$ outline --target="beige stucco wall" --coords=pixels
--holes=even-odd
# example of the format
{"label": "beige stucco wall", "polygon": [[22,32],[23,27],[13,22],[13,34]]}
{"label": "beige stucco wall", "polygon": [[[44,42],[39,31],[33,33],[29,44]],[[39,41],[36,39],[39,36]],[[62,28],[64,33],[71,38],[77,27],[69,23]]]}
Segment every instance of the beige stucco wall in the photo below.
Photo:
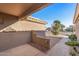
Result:
{"label": "beige stucco wall", "polygon": [[75,24],[76,20],[77,16],[78,18],[79,10],[79,4],[77,4],[76,7],[75,14],[74,15],[74,19],[73,21]]}
{"label": "beige stucco wall", "polygon": [[77,23],[76,22],[74,26],[75,32],[78,40],[79,42],[79,22],[78,22]]}
{"label": "beige stucco wall", "polygon": [[13,24],[8,27],[10,27],[17,31],[25,31],[38,30],[45,30],[45,28],[46,30],[45,25],[41,24],[28,21],[24,20],[20,21],[18,21]]}
{"label": "beige stucco wall", "polygon": [[73,21],[74,25],[74,29],[78,40],[79,42],[79,4],[78,2],[76,8]]}
{"label": "beige stucco wall", "polygon": [[38,30],[45,30],[46,29],[44,24],[37,23],[33,22],[27,21],[27,19],[24,20],[18,19],[17,18],[10,15],[2,14],[1,12],[0,17],[0,24],[1,22],[2,21],[4,22],[1,24],[0,25],[0,32],[5,31],[25,31]]}
{"label": "beige stucco wall", "polygon": [[74,29],[78,40],[79,42],[79,4],[77,4],[74,16],[73,24],[74,22]]}
{"label": "beige stucco wall", "polygon": [[28,32],[23,31],[25,32],[0,32],[0,51],[1,51],[11,48],[21,45],[25,44],[31,41],[31,32],[27,31]]}
{"label": "beige stucco wall", "polygon": [[1,13],[0,14],[0,32],[4,29],[8,27],[18,21],[17,17],[16,17],[9,15]]}

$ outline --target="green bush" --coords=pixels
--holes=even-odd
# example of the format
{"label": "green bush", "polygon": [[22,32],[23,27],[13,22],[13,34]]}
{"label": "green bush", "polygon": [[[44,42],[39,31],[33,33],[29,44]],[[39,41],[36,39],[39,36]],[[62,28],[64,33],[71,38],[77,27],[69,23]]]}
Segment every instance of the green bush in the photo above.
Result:
{"label": "green bush", "polygon": [[77,41],[77,38],[75,34],[72,34],[68,36],[71,41]]}
{"label": "green bush", "polygon": [[76,48],[75,46],[79,46],[79,41],[78,43],[77,38],[75,34],[72,34],[67,37],[70,39],[68,42],[65,42],[66,45],[73,47],[73,51],[74,50],[76,53],[74,53],[74,52],[70,52],[70,55],[75,56],[77,55],[75,54],[77,53],[78,53],[79,53]]}
{"label": "green bush", "polygon": [[57,35],[60,33],[57,31],[52,31],[52,34]]}
{"label": "green bush", "polygon": [[55,20],[53,23],[52,28],[52,32],[54,35],[58,35],[60,31],[61,27],[61,22],[59,20]]}
{"label": "green bush", "polygon": [[67,45],[70,46],[79,46],[79,42],[75,41],[69,41],[64,43]]}

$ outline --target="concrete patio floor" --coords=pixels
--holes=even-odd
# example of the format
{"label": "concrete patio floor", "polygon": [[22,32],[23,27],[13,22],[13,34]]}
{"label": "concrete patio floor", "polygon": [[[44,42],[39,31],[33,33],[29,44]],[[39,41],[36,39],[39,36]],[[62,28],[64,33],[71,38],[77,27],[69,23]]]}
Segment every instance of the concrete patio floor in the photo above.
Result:
{"label": "concrete patio floor", "polygon": [[68,39],[69,38],[64,38],[62,39],[53,47],[48,51],[46,52],[45,53],[34,47],[28,44],[22,45],[15,48],[9,49],[2,52],[0,52],[0,55],[3,56],[47,56],[45,55],[50,56],[69,56],[69,47],[64,44]]}
{"label": "concrete patio floor", "polygon": [[6,50],[2,52],[0,52],[0,55],[3,56],[29,56],[42,55],[46,55],[39,50],[35,48],[28,44],[26,44],[24,45],[18,46],[18,47]]}

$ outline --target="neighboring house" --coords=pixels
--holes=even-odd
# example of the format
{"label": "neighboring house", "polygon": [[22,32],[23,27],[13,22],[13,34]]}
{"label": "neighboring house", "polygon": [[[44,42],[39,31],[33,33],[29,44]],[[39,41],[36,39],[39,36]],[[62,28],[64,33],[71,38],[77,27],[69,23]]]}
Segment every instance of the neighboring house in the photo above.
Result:
{"label": "neighboring house", "polygon": [[79,4],[77,4],[75,13],[73,22],[74,24],[74,29],[78,39],[79,41]]}

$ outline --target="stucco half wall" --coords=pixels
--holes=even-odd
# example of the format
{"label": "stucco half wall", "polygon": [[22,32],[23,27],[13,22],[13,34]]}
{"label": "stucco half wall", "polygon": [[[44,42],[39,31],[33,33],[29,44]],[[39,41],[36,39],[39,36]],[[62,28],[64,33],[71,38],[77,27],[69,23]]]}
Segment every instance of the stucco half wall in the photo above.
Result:
{"label": "stucco half wall", "polygon": [[21,45],[28,43],[31,41],[31,32],[27,31],[28,32],[23,31],[25,32],[0,32],[0,51],[3,51],[7,49],[15,47]]}

